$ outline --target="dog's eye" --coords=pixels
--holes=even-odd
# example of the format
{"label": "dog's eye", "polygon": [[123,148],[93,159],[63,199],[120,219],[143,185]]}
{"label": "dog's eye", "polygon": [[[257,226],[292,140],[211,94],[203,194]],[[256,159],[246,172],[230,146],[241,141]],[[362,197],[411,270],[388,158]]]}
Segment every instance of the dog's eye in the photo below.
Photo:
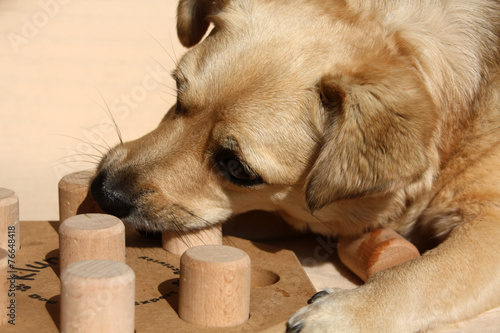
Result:
{"label": "dog's eye", "polygon": [[223,154],[224,156],[220,156],[218,160],[218,168],[226,178],[232,182],[237,185],[244,186],[250,186],[259,184],[263,182],[261,177],[255,174],[249,167],[234,156]]}
{"label": "dog's eye", "polygon": [[232,159],[226,162],[226,168],[230,176],[236,179],[243,181],[247,181],[252,179],[253,177],[239,161]]}

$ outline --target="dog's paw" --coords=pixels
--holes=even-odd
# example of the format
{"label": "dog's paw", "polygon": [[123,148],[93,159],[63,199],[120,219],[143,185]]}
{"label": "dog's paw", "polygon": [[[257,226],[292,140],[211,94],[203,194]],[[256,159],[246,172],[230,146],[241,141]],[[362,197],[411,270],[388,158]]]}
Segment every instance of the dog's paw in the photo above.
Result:
{"label": "dog's paw", "polygon": [[308,333],[331,332],[362,332],[362,327],[359,316],[363,315],[356,312],[355,308],[352,305],[357,301],[362,301],[351,291],[332,289],[330,290],[320,291],[309,300],[309,305],[299,310],[291,317],[287,323],[287,333]]}

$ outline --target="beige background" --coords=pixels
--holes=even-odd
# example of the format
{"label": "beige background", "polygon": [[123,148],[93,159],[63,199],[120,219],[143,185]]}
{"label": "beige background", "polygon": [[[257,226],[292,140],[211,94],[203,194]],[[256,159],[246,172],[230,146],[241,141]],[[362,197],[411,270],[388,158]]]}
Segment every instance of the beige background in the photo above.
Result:
{"label": "beige background", "polygon": [[119,140],[108,112],[113,115],[125,140],[136,138],[153,129],[175,100],[174,83],[170,76],[175,61],[184,51],[177,39],[175,28],[175,12],[177,1],[173,0],[42,0],[38,1],[2,0],[0,4],[0,186],[13,190],[20,196],[20,214],[22,220],[58,220],[57,185],[60,178],[67,173],[94,167],[99,155]]}

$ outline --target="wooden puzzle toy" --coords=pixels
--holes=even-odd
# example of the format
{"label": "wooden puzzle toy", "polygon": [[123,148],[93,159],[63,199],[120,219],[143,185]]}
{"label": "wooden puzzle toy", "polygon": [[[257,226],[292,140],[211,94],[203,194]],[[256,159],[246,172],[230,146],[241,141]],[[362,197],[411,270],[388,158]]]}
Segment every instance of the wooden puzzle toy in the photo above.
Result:
{"label": "wooden puzzle toy", "polygon": [[[119,219],[102,213],[87,192],[92,173],[87,171],[64,176],[59,185],[61,222],[18,222],[18,199],[13,191],[0,189],[1,244],[0,257],[0,305],[9,312],[0,322],[4,332],[31,332],[35,330],[46,332],[73,332],[76,326],[87,332],[113,332],[106,325],[111,323],[122,324],[117,332],[251,332],[283,332],[288,318],[296,311],[307,304],[307,300],[316,292],[293,252],[235,237],[222,235],[220,226],[188,233],[164,232],[161,239],[144,237],[134,230],[125,227]],[[377,271],[417,257],[419,252],[408,242],[391,230],[383,229],[366,234],[359,238],[340,238],[339,243],[339,256],[348,267],[365,281]],[[113,291],[113,297],[107,297],[102,288]],[[94,312],[83,315],[82,308],[91,308]],[[91,299],[104,304],[88,306]],[[23,237],[19,239],[19,224],[23,230]],[[132,285],[132,276],[135,276],[135,294]],[[122,300],[113,304],[114,296]],[[106,322],[105,318],[116,318]]]}
{"label": "wooden puzzle toy", "polygon": [[[233,259],[226,261],[225,249],[220,259],[209,261],[221,255],[217,249],[183,257],[189,262],[206,265],[212,269],[211,275],[188,267],[184,276],[197,276],[199,283],[183,284],[182,302],[180,296],[181,256],[164,250],[160,238],[146,238],[130,228],[125,228],[125,248],[121,241],[111,240],[116,233],[105,226],[115,217],[96,213],[101,211],[88,195],[88,183],[92,175],[86,172],[66,176],[59,183],[60,203],[60,216],[66,219],[62,223],[42,221],[20,223],[23,233],[21,250],[16,252],[14,261],[8,272],[0,264],[1,274],[6,274],[14,280],[15,294],[6,300],[15,302],[10,323],[4,324],[1,329],[6,332],[32,332],[36,330],[46,332],[68,331],[68,325],[83,327],[100,327],[88,332],[103,332],[102,326],[93,320],[106,312],[105,307],[96,307],[95,315],[79,318],[75,299],[67,298],[72,283],[84,285],[94,291],[92,279],[87,278],[86,268],[79,267],[89,260],[104,260],[99,255],[117,249],[125,249],[125,263],[135,274],[135,287],[134,315],[128,310],[126,318],[134,318],[135,332],[262,332],[271,333],[284,331],[286,320],[296,311],[307,304],[307,300],[316,292],[293,252],[231,236],[220,237],[220,225],[211,230],[216,243],[221,243],[239,253],[243,253],[242,257],[228,255]],[[198,295],[199,291],[192,291],[214,283],[229,290],[231,285],[237,285],[232,302],[236,302],[234,316],[216,315],[223,323],[195,323],[189,319],[189,312],[201,317],[197,309],[199,298],[188,301],[193,295]],[[199,235],[195,235],[189,240],[182,239],[183,235],[175,234],[180,245],[193,245],[208,242]],[[219,297],[212,299],[209,293],[200,300],[206,303],[218,304]],[[123,266],[123,255],[118,255],[113,262]],[[101,241],[94,236],[104,231],[107,236]],[[96,219],[101,219],[99,229],[95,225]],[[215,281],[220,277],[225,277],[225,282]],[[180,315],[181,310],[185,315],[186,321]],[[104,295],[102,300],[106,303],[108,299]],[[213,318],[210,313],[204,318]]]}

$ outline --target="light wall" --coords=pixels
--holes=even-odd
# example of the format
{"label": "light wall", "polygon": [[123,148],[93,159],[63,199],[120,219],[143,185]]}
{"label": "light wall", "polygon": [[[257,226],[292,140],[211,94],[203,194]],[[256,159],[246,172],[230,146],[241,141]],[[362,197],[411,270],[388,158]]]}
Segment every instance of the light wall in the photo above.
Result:
{"label": "light wall", "polygon": [[174,83],[170,76],[176,60],[185,52],[178,42],[175,29],[176,0],[89,0],[81,1],[59,0],[2,0],[0,4],[0,186],[14,190],[20,198],[21,220],[58,220],[57,183],[63,175],[80,170],[95,168],[99,155],[118,142],[117,134],[110,117],[111,112],[125,141],[134,139],[152,130],[175,100]]}

